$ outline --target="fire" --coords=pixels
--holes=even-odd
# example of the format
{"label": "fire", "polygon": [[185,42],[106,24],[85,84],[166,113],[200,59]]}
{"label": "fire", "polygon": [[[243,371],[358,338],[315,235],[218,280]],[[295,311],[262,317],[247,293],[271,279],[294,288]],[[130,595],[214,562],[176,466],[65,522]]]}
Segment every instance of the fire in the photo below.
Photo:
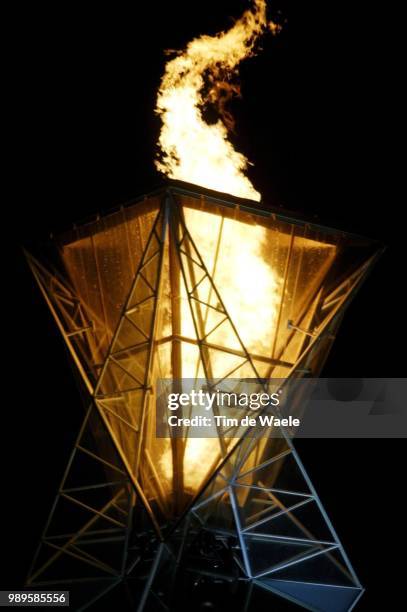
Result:
{"label": "fire", "polygon": [[[191,41],[183,52],[167,63],[158,94],[156,111],[161,117],[163,124],[159,139],[161,158],[155,162],[157,169],[169,177],[185,181],[226,193],[259,201],[261,197],[245,174],[249,161],[243,154],[235,150],[228,139],[228,129],[233,121],[225,109],[225,103],[229,97],[239,91],[237,86],[230,84],[231,78],[236,74],[239,63],[254,54],[254,45],[260,34],[268,27],[275,32],[278,26],[266,19],[266,0],[254,0],[253,10],[247,10],[231,29],[213,36],[204,35]],[[215,105],[220,117],[214,124],[208,124],[205,120],[202,111],[210,104]]]}
{"label": "fire", "polygon": [[[265,260],[263,253],[267,251],[267,243],[266,230],[260,226],[252,226],[248,229],[247,225],[234,219],[224,219],[193,209],[186,209],[185,220],[194,240],[199,246],[200,253],[210,270],[215,283],[220,289],[223,300],[230,316],[239,331],[242,341],[249,352],[268,355],[274,337],[281,294],[281,280],[269,262]],[[236,343],[236,337],[230,326],[219,327],[216,341],[230,347],[239,349],[240,345]],[[185,327],[182,334],[192,336],[194,332],[184,310]],[[215,262],[216,244],[220,230],[222,234],[222,248]],[[188,305],[185,298],[183,308],[187,309]],[[222,364],[217,368],[214,363],[215,371],[222,369]],[[209,294],[205,297],[209,302]],[[191,371],[188,376],[195,375]]]}
{"label": "fire", "polygon": [[[161,154],[156,163],[157,169],[170,177],[241,197],[259,201],[261,197],[245,174],[250,161],[235,149],[227,137],[234,121],[224,107],[232,95],[239,93],[239,88],[231,82],[241,61],[254,54],[256,40],[268,28],[275,32],[278,27],[266,18],[266,0],[254,0],[252,9],[246,11],[233,27],[212,37],[204,35],[191,41],[183,51],[167,63],[158,94],[156,110],[163,122],[159,140]],[[265,230],[259,226],[248,231],[245,224],[227,218],[220,229],[220,218],[192,210],[186,210],[186,224],[197,242],[202,256],[221,292],[230,315],[240,331],[247,349],[260,354],[269,352],[275,332],[281,289],[280,280],[269,263],[264,260]],[[218,439],[191,439],[186,442],[182,461],[184,468],[184,486],[189,490],[196,490],[201,485],[220,449]],[[197,377],[199,369],[199,353],[197,347],[183,343],[182,350],[182,377]],[[181,284],[181,307],[182,335],[191,338],[195,337],[185,289]],[[211,340],[225,346],[239,349],[232,327],[222,326]],[[227,371],[227,354],[220,352],[211,358],[213,377]],[[169,445],[161,456],[160,469],[170,481],[172,474],[171,449]],[[218,118],[215,123],[207,123],[204,114],[208,107],[215,107]],[[218,232],[223,233],[223,248],[214,262]],[[202,318],[206,322],[209,311],[203,307]],[[202,297],[205,302],[210,300],[210,289],[208,295]]]}
{"label": "fire", "polygon": [[[216,285],[220,290],[226,308],[238,330],[245,347],[253,354],[270,355],[275,334],[282,289],[282,282],[271,265],[263,256],[267,251],[267,240],[266,231],[262,226],[248,225],[236,219],[230,219],[191,208],[184,208],[185,222]],[[183,467],[183,482],[186,492],[196,493],[205,481],[212,468],[214,462],[222,456],[221,446],[214,430],[214,438],[186,438],[180,461]],[[204,378],[198,346],[183,342],[181,346],[182,362],[182,378],[189,379]],[[181,316],[181,335],[192,340],[196,338],[185,286],[181,280],[180,312]],[[208,338],[210,342],[233,349],[241,349],[231,325],[222,325]],[[229,355],[221,351],[216,351],[211,354],[210,364],[214,379],[224,376],[229,368]],[[173,475],[172,450],[170,444],[164,444],[159,462],[160,472],[167,482],[171,482]],[[211,288],[207,286],[207,293],[201,293],[202,303],[199,307],[207,333],[213,326],[213,322],[207,320],[211,310],[203,304],[211,303]],[[168,356],[161,362],[162,372],[171,372],[171,364]],[[221,234],[222,248],[217,252],[216,244]],[[167,325],[163,331],[165,337],[171,332]],[[253,371],[248,367],[248,376],[254,376]],[[226,445],[236,442],[228,439]],[[171,288],[167,286],[165,290],[168,294]]]}

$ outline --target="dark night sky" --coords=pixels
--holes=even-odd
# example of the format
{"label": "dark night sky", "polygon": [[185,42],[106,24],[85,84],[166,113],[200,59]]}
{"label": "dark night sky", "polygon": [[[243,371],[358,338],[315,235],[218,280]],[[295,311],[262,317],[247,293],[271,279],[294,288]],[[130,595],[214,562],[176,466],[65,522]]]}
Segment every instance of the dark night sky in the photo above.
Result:
{"label": "dark night sky", "polygon": [[[33,242],[53,231],[147,191],[159,180],[152,165],[160,122],[153,112],[156,92],[165,62],[164,49],[182,48],[192,37],[226,28],[248,5],[241,1],[181,2],[177,0],[90,9],[67,6],[56,8],[26,7],[17,20],[17,35],[9,54],[18,59],[11,93],[16,119],[10,122],[14,134],[9,157],[17,160],[18,174],[7,202],[11,216],[6,227],[8,284],[14,317],[11,379],[12,399],[2,404],[8,420],[5,426],[8,490],[3,505],[5,530],[15,536],[6,560],[10,577],[0,587],[19,586],[65,463],[81,414],[80,401],[62,344],[21,257],[20,245]],[[280,0],[271,4],[280,21],[286,22],[279,36],[262,39],[263,52],[241,66],[242,99],[232,103],[237,123],[236,144],[254,163],[250,176],[267,203],[296,209],[329,223],[382,240],[389,248],[350,308],[325,369],[325,376],[405,376],[402,335],[405,304],[399,293],[405,256],[403,223],[399,220],[402,205],[397,183],[401,165],[398,141],[401,108],[399,72],[401,14],[395,1],[372,8],[372,3],[298,2]],[[396,492],[404,442],[398,441],[302,441],[300,453],[368,593],[357,610],[372,610],[375,602],[383,601],[394,570],[389,561],[396,547],[401,516]]]}

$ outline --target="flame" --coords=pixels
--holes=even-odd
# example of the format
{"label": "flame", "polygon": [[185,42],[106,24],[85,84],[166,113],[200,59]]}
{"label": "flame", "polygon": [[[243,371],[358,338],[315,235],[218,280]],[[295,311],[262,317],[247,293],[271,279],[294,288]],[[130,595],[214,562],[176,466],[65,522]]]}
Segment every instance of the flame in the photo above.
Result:
{"label": "flame", "polygon": [[[263,253],[268,251],[266,230],[260,226],[249,226],[236,219],[222,219],[215,215],[190,208],[184,210],[186,223],[205,263],[211,273],[215,283],[219,289],[227,310],[239,333],[244,345],[249,352],[266,355],[270,352],[276,329],[276,325],[281,294],[281,280],[269,262],[265,260]],[[240,349],[235,333],[230,326],[221,326],[216,333],[216,343],[233,348]],[[188,304],[185,294],[183,305],[183,335],[193,337],[194,331],[186,311]],[[222,236],[222,245],[215,262],[216,245],[220,232]],[[221,362],[215,370],[223,368]],[[194,375],[192,371],[185,377]],[[209,303],[209,294],[205,298]]]}
{"label": "flame", "polygon": [[[241,197],[259,201],[261,197],[245,174],[250,161],[242,154],[235,150],[227,135],[233,128],[233,119],[226,109],[226,104],[233,95],[239,94],[239,87],[231,82],[241,61],[253,55],[257,38],[269,27],[274,33],[278,27],[266,19],[266,0],[254,0],[252,9],[246,11],[231,28],[212,37],[204,35],[191,41],[184,50],[167,63],[158,93],[156,109],[162,120],[162,129],[159,137],[160,157],[156,161],[156,168],[169,177]],[[248,349],[259,354],[269,352],[275,332],[281,285],[279,278],[262,254],[266,241],[265,229],[259,226],[248,231],[246,224],[230,219],[225,219],[221,230],[219,217],[188,209],[185,212],[187,226],[199,244],[201,254],[217,285],[222,288],[222,294],[231,317],[238,328]],[[187,439],[183,454],[184,485],[187,490],[196,491],[203,482],[213,461],[219,454],[219,440],[215,439]],[[198,376],[200,359],[198,347],[182,343],[182,377],[191,378]],[[181,282],[181,306],[182,336],[193,339],[195,335],[185,288]],[[240,349],[231,326],[220,326],[213,341],[224,346]],[[172,448],[167,445],[159,461],[161,472],[169,482],[172,476]],[[227,371],[227,355],[220,351],[211,357],[211,366],[214,374]],[[205,120],[204,112],[214,107],[217,113],[217,121],[210,124]],[[222,248],[215,263],[216,241],[220,231],[223,235]],[[201,316],[206,320],[208,311],[204,309]],[[202,299],[210,302],[210,293]]]}
{"label": "flame", "polygon": [[[219,289],[226,308],[247,350],[253,354],[269,356],[275,335],[283,282],[270,263],[263,255],[268,252],[267,229],[258,225],[250,225],[237,219],[227,218],[201,210],[185,207],[184,212],[186,225],[216,285]],[[191,493],[197,492],[209,474],[215,460],[222,457],[220,444],[215,431],[213,438],[186,438],[182,459],[184,488]],[[182,379],[204,378],[199,348],[184,341],[181,346],[182,358]],[[191,315],[185,283],[181,280],[180,293],[181,335],[192,340],[196,340],[196,333]],[[217,345],[239,350],[241,346],[231,325],[220,325],[207,339]],[[210,358],[210,364],[214,378],[223,377],[228,370],[230,354],[220,351],[212,351]],[[200,295],[202,302],[198,307],[207,333],[213,328],[215,322],[207,319],[211,309],[203,304],[214,304],[211,286],[206,286]],[[171,482],[173,476],[172,449],[169,443],[163,446],[159,464],[160,472],[167,482]],[[161,377],[172,378],[170,356],[167,352],[161,361]],[[163,337],[171,335],[170,316],[160,332]],[[167,274],[164,292],[168,297],[170,293],[169,278]],[[249,365],[246,372],[249,377],[255,374]],[[226,444],[233,443],[233,439],[227,439]],[[217,244],[220,239],[221,247],[217,250]],[[195,278],[192,285],[199,279]]]}
{"label": "flame", "polygon": [[[167,63],[158,94],[156,110],[163,122],[159,143],[162,155],[156,162],[157,169],[170,177],[234,195],[259,201],[261,197],[245,174],[249,162],[243,154],[235,150],[228,140],[228,130],[232,124],[232,119],[225,109],[225,103],[231,95],[238,93],[238,86],[228,83],[237,71],[237,67],[242,60],[253,55],[255,43],[261,33],[268,27],[275,32],[278,26],[266,19],[266,0],[254,0],[253,10],[247,10],[231,29],[213,36],[204,35],[191,41],[183,52]],[[205,120],[201,111],[209,104],[215,104],[220,118],[210,126]]]}

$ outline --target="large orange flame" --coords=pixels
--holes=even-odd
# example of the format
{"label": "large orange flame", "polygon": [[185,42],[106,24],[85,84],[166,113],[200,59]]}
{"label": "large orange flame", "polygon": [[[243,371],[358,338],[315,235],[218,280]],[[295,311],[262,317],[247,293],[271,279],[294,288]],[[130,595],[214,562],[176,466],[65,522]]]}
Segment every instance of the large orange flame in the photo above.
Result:
{"label": "large orange flame", "polygon": [[[156,164],[157,169],[169,177],[234,195],[259,201],[261,197],[245,174],[249,162],[243,154],[235,150],[227,135],[234,122],[226,109],[226,102],[240,90],[232,81],[242,60],[254,54],[256,40],[268,26],[273,32],[278,28],[266,19],[266,0],[254,0],[252,10],[247,10],[231,29],[211,37],[205,35],[191,41],[185,50],[167,63],[158,94],[156,110],[163,120],[159,141],[161,152]],[[271,346],[275,332],[281,285],[280,280],[270,264],[265,261],[262,252],[266,242],[265,229],[259,226],[248,231],[246,224],[231,219],[225,220],[221,229],[213,225],[222,221],[218,218],[191,209],[185,211],[187,225],[199,243],[201,254],[214,275],[216,264],[213,260],[216,237],[221,230],[224,236],[224,247],[219,254],[216,281],[220,285],[230,313],[248,348],[260,354]],[[216,438],[204,439],[186,439],[183,457],[184,473],[184,487],[193,492],[201,485],[219,451],[219,442]],[[182,376],[192,378],[198,376],[196,347],[186,344],[182,345]],[[181,298],[182,334],[186,337],[195,338],[184,287]],[[169,482],[172,476],[172,449],[169,442],[159,461],[160,469]],[[218,329],[217,341],[233,348],[236,339],[231,327]],[[227,354],[218,351],[217,355],[211,357],[214,371],[227,371]],[[203,113],[212,106],[216,109],[218,118],[215,123],[208,124]],[[226,261],[236,262],[234,267],[220,265]]]}
{"label": "large orange flame", "polygon": [[[230,79],[235,75],[240,61],[254,54],[255,41],[268,26],[274,32],[277,26],[266,19],[266,0],[254,0],[253,9],[246,11],[230,30],[211,36],[204,35],[191,41],[185,50],[167,63],[158,94],[156,110],[163,122],[159,140],[161,155],[156,164],[157,169],[170,177],[234,195],[259,201],[261,197],[245,174],[249,162],[243,154],[235,150],[228,140],[228,130],[231,118],[225,111],[224,104],[225,98],[238,91],[237,87],[230,84]],[[210,103],[215,104],[221,117],[214,124],[207,124],[201,111]]]}

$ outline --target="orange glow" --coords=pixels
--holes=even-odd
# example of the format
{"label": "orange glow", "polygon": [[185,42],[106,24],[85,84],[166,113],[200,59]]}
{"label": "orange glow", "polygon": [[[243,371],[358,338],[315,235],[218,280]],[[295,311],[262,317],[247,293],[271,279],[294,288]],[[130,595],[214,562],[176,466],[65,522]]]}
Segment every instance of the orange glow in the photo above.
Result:
{"label": "orange glow", "polygon": [[[318,297],[318,290],[338,251],[329,239],[311,229],[294,226],[290,223],[245,212],[239,208],[220,208],[204,198],[179,195],[176,199],[190,237],[177,246],[169,229],[165,235],[161,274],[157,256],[152,256],[159,243],[149,249],[149,263],[142,271],[151,288],[160,280],[158,317],[148,378],[152,389],[159,379],[207,379],[285,377],[289,371],[289,364],[297,361],[307,335],[287,329],[287,320],[294,320],[304,329],[310,329]],[[99,409],[103,411],[130,466],[142,483],[148,498],[159,504],[160,511],[168,517],[175,511],[171,505],[174,494],[178,495],[178,509],[198,492],[216,465],[235,442],[234,438],[192,438],[187,430],[185,437],[176,441],[155,436],[155,394],[148,395],[148,406],[144,405],[144,392],[132,376],[143,382],[147,365],[145,344],[151,329],[152,300],[147,300],[126,318],[120,317],[155,221],[161,200],[155,197],[96,221],[67,236],[62,246],[62,255],[72,283],[92,317],[91,364],[105,360],[110,335],[119,325],[113,353],[119,356],[108,362],[100,389]],[[151,293],[145,282],[136,283],[131,305],[143,300]],[[79,355],[83,348],[82,336],[77,333],[72,337]],[[253,367],[245,357],[240,340],[253,361]],[[145,414],[143,434],[139,434],[143,409]],[[225,318],[220,300],[229,316]],[[200,264],[202,260],[209,277]]]}
{"label": "orange glow", "polygon": [[[269,352],[274,336],[280,298],[281,282],[270,263],[266,261],[262,252],[266,249],[267,241],[266,229],[260,226],[251,226],[233,219],[224,219],[222,230],[222,245],[215,263],[216,243],[222,218],[192,209],[185,209],[185,216],[187,224],[195,241],[199,244],[201,255],[212,274],[216,284],[221,290],[222,298],[246,348],[251,352],[259,354]],[[241,348],[235,334],[230,326],[221,326],[216,334],[216,343],[236,349]],[[222,368],[215,367],[215,372]],[[207,301],[210,295],[205,295]],[[185,315],[183,320],[188,320]],[[220,353],[218,358],[223,358]]]}
{"label": "orange glow", "polygon": [[[281,297],[281,281],[262,254],[267,244],[266,229],[259,226],[251,226],[234,219],[226,219],[187,207],[184,211],[186,224],[199,247],[201,256],[214,278],[217,285],[222,288],[222,297],[247,349],[253,353],[266,354],[270,352],[275,333],[279,305]],[[215,437],[205,439],[193,438],[187,439],[183,457],[183,474],[185,490],[195,493],[208,475],[215,460],[221,456],[219,440]],[[182,343],[182,377],[187,378],[204,377],[198,347]],[[231,325],[220,325],[207,339],[213,344],[238,350],[242,348]],[[199,306],[207,334],[216,323],[212,318],[213,310],[202,303],[217,305],[211,285],[203,285],[200,295],[202,302]],[[194,339],[195,333],[185,286],[181,284],[181,314],[182,336]],[[215,350],[211,355],[211,370],[214,377],[219,378],[230,369],[230,354]],[[160,471],[169,482],[172,477],[172,450],[168,444],[160,459]],[[215,258],[217,241],[220,231],[222,235],[222,247]],[[253,376],[254,372],[247,366],[247,376]],[[236,441],[230,439],[225,441],[226,446]],[[237,363],[243,359],[236,358]]]}

